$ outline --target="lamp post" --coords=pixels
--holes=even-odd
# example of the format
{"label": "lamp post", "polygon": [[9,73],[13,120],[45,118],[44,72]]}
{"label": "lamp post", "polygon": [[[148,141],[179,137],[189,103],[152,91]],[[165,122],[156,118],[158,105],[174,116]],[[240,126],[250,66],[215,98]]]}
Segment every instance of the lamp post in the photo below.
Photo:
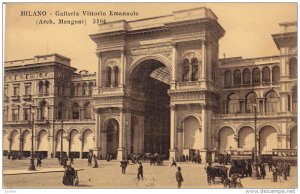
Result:
{"label": "lamp post", "polygon": [[32,131],[31,146],[30,162],[30,165],[28,169],[30,171],[34,171],[36,170],[34,162],[34,115],[35,113],[33,109],[31,109],[32,121],[31,125]]}
{"label": "lamp post", "polygon": [[255,142],[253,157],[253,176],[257,178],[259,177],[258,166],[258,162],[257,147],[257,136],[256,138],[257,130],[257,111],[256,104],[254,104],[254,128],[255,132],[254,137],[254,144]]}
{"label": "lamp post", "polygon": [[61,145],[60,160],[60,164],[63,165],[63,116],[62,114],[61,121],[61,138],[60,136],[61,141]]}

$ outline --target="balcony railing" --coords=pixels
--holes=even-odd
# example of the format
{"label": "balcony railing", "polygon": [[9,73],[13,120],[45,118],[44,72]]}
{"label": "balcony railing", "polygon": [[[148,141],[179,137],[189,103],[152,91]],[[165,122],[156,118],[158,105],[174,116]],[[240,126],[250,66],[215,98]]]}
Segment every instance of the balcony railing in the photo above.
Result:
{"label": "balcony railing", "polygon": [[22,100],[31,100],[32,96],[30,94],[26,94],[25,95],[24,94],[22,98],[24,99]]}
{"label": "balcony railing", "polygon": [[20,100],[20,96],[18,95],[13,95],[15,96],[11,96],[11,100],[15,101],[19,101]]}

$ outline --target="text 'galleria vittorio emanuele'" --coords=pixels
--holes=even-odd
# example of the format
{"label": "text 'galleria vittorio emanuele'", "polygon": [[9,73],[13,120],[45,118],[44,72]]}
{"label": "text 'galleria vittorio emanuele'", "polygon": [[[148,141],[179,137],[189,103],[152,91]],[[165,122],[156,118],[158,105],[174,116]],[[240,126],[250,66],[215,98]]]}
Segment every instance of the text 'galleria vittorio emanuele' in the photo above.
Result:
{"label": "text 'galleria vittorio emanuele'", "polygon": [[297,29],[296,22],[279,23],[283,31],[270,35],[279,51],[274,56],[246,59],[240,57],[219,59],[219,40],[225,35],[225,31],[219,23],[216,15],[209,8],[196,8],[187,10],[177,11],[170,15],[133,21],[116,21],[99,25],[99,31],[89,36],[97,45],[98,73],[90,73],[84,70],[76,74],[76,69],[71,66],[71,60],[58,54],[38,55],[31,59],[18,60],[5,62],[3,150],[5,155],[9,152],[22,152],[28,156],[31,149],[31,134],[33,130],[34,149],[48,157],[55,157],[62,151],[77,157],[86,157],[90,149],[100,158],[105,158],[108,153],[121,160],[125,154],[159,152],[170,158],[179,159],[181,155],[201,154],[203,158],[219,153],[241,151],[251,151],[255,144],[255,130],[259,154],[264,155],[269,154],[278,149],[297,149]]}

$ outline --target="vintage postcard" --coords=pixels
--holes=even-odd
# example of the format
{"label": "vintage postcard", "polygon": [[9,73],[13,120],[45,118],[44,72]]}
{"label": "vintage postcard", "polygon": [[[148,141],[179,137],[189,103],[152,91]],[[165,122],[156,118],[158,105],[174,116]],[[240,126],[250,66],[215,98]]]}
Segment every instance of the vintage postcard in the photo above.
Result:
{"label": "vintage postcard", "polygon": [[98,188],[123,188],[127,189],[140,188],[181,188],[216,189],[220,192],[230,188],[249,189],[284,189],[285,193],[294,193],[298,186],[297,151],[297,23],[297,3],[198,3],[5,3],[3,83],[3,127],[2,131],[3,159],[3,189]]}

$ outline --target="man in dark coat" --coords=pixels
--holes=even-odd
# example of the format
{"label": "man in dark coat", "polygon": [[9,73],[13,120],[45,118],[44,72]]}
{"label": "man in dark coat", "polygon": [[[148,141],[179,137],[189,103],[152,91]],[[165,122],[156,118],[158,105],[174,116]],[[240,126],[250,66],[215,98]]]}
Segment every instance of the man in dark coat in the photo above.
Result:
{"label": "man in dark coat", "polygon": [[207,181],[210,186],[213,176],[213,169],[211,164],[210,162],[206,168],[207,176]]}
{"label": "man in dark coat", "polygon": [[143,167],[141,162],[139,162],[139,164],[137,176],[137,177],[139,181],[141,176],[142,180],[143,180]]}
{"label": "man in dark coat", "polygon": [[128,163],[124,158],[120,163],[122,164],[120,165],[122,169],[122,174],[125,174],[126,172],[126,168]]}
{"label": "man in dark coat", "polygon": [[178,184],[178,188],[181,188],[182,184],[183,180],[184,182],[183,177],[181,171],[181,167],[176,168],[179,170],[176,172],[176,180]]}

